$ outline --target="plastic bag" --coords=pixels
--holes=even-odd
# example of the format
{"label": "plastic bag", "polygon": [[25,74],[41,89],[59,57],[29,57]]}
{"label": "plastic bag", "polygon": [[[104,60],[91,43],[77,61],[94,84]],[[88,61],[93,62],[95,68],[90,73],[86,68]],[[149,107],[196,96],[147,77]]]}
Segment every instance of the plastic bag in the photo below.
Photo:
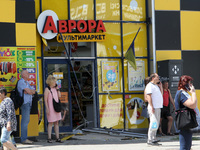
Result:
{"label": "plastic bag", "polygon": [[158,129],[159,125],[157,120],[154,114],[152,114],[152,117],[150,119],[150,129],[154,131]]}

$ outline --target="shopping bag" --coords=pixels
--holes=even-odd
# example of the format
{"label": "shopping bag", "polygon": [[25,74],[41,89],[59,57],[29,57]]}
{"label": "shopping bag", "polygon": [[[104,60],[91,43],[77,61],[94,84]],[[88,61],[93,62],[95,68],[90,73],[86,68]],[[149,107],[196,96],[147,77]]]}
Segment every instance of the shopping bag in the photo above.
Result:
{"label": "shopping bag", "polygon": [[157,120],[154,113],[153,115],[152,113],[152,116],[150,122],[150,129],[154,131],[156,131],[158,129],[159,125]]}

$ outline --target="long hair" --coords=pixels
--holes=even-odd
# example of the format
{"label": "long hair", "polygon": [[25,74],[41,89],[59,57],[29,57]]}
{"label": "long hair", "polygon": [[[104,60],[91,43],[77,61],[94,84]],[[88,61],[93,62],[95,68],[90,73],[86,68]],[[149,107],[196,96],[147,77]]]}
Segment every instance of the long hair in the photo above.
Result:
{"label": "long hair", "polygon": [[184,87],[190,82],[188,81],[193,81],[193,78],[189,76],[185,75],[181,76],[181,77],[178,84],[178,90],[183,89],[187,91],[188,90]]}

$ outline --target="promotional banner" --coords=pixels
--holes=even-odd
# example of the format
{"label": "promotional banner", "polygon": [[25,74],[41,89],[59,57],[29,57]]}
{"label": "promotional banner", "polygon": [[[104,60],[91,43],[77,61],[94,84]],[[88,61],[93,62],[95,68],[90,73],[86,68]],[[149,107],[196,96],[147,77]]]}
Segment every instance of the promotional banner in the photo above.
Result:
{"label": "promotional banner", "polygon": [[137,68],[136,72],[133,67],[128,63],[128,83],[129,91],[143,91],[144,89],[144,85],[145,87],[144,83],[145,75],[145,66],[144,61],[136,61]]}
{"label": "promotional banner", "polygon": [[137,95],[125,95],[125,100],[126,122],[126,129],[139,128],[147,128],[148,126],[148,122],[147,117],[148,119],[147,108],[146,104],[143,100],[143,95],[139,94]]}
{"label": "promotional banner", "polygon": [[101,67],[102,69],[102,90],[105,91],[118,91],[120,90],[119,83],[119,61],[102,61]]}
{"label": "promotional banner", "polygon": [[99,102],[100,120],[100,127],[104,127],[109,128],[111,127],[117,129],[122,129],[123,127],[124,120],[123,117],[123,103],[122,96],[116,95],[112,95],[112,98],[111,98],[106,95],[100,95],[103,97],[101,97]]}
{"label": "promotional banner", "polygon": [[22,70],[27,70],[29,73],[29,79],[28,81],[31,86],[36,90],[36,74],[36,60],[35,47],[0,47],[0,74],[1,72],[0,81],[0,86],[4,86],[7,90],[9,92],[14,88],[17,82],[21,77],[21,74],[20,74]]}

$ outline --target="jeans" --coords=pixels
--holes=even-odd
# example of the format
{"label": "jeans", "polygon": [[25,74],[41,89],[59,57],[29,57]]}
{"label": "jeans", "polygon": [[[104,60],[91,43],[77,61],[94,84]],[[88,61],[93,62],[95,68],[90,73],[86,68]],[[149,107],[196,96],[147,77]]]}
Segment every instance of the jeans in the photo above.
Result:
{"label": "jeans", "polygon": [[190,150],[192,145],[192,132],[189,130],[180,130],[179,137],[180,146],[180,150]]}
{"label": "jeans", "polygon": [[12,131],[8,131],[6,127],[2,127],[1,136],[1,143],[7,143],[5,142],[9,141],[10,137],[10,135]]}
{"label": "jeans", "polygon": [[21,122],[21,142],[24,142],[27,138],[27,129],[30,119],[31,104],[29,103],[25,103],[27,104],[23,104],[21,107],[21,113],[22,117]]}

